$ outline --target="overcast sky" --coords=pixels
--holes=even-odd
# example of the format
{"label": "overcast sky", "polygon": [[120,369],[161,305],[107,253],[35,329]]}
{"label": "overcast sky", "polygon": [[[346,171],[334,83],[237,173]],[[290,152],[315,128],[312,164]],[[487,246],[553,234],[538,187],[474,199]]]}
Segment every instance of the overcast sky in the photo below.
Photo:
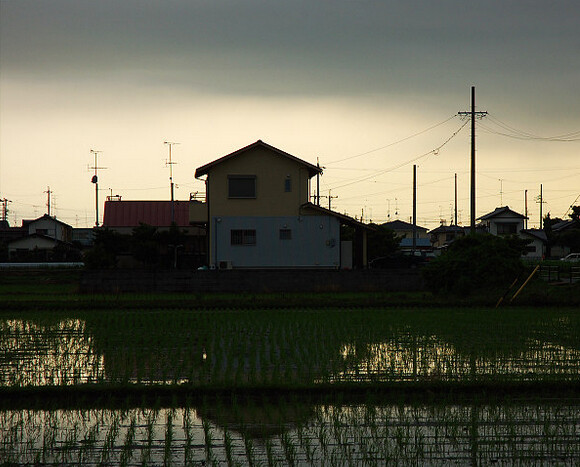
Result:
{"label": "overcast sky", "polygon": [[177,199],[189,199],[189,193],[205,189],[194,177],[195,168],[260,139],[309,162],[324,165],[320,194],[332,197],[332,209],[379,223],[397,218],[408,220],[412,213],[412,165],[418,164],[418,223],[430,229],[453,217],[454,173],[458,175],[459,221],[469,225],[469,127],[456,113],[469,110],[471,85],[477,88],[477,109],[490,115],[477,123],[477,215],[482,215],[503,204],[523,213],[526,189],[531,226],[539,224],[539,204],[535,201],[543,184],[544,211],[561,218],[573,202],[580,203],[580,3],[576,1],[530,1],[440,2],[347,0],[323,1],[164,1],[0,0],[0,197],[11,200],[9,218],[11,226],[46,213],[47,187],[53,192],[52,214],[74,226],[91,226],[95,223],[94,190],[87,167],[95,164],[90,149],[99,150],[101,201],[110,193],[129,199],[169,199],[168,141],[180,142],[172,150]]}

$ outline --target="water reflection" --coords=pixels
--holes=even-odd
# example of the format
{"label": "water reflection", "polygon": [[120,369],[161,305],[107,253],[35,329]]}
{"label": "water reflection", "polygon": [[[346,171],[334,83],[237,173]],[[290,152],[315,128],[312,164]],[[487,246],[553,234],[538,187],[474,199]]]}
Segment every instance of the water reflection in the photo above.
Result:
{"label": "water reflection", "polygon": [[8,464],[155,465],[210,465],[302,465],[386,465],[427,465],[554,464],[573,465],[580,457],[580,440],[578,436],[580,413],[579,403],[483,405],[418,405],[334,404],[322,405],[293,400],[270,404],[213,401],[212,406],[197,407],[64,410],[0,411],[0,458]]}
{"label": "water reflection", "polygon": [[18,386],[65,385],[100,382],[116,383],[218,385],[233,387],[347,382],[466,381],[534,381],[539,380],[578,381],[580,373],[580,318],[578,313],[536,314],[521,313],[527,320],[524,328],[518,319],[473,312],[455,317],[452,323],[438,320],[440,313],[399,311],[363,311],[269,312],[122,312],[78,313],[77,318],[0,319],[0,386]]}
{"label": "water reflection", "polygon": [[18,386],[69,385],[102,381],[104,374],[104,357],[93,352],[93,338],[87,330],[85,322],[78,319],[64,319],[52,324],[40,324],[28,320],[10,319],[0,322],[0,386]]}

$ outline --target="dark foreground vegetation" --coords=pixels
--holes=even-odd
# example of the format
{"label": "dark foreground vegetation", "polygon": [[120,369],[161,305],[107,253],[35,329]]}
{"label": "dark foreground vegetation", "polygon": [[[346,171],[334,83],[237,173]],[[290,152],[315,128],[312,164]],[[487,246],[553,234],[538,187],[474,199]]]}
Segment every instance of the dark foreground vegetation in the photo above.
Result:
{"label": "dark foreground vegetation", "polygon": [[[412,293],[140,294],[79,294],[79,271],[0,272],[0,464],[13,465],[487,465],[573,465],[580,456],[577,421],[580,417],[580,309],[578,284],[550,285],[536,277],[512,303],[505,283],[460,294],[425,291]],[[498,309],[495,303],[506,294]]]}

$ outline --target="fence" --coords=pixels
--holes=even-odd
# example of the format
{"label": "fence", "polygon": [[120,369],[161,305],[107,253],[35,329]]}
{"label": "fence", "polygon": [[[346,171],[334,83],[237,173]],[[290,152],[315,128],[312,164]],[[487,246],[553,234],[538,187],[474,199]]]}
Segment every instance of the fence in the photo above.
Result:
{"label": "fence", "polygon": [[539,274],[542,279],[549,282],[565,282],[574,283],[580,281],[580,266],[567,264],[563,265],[551,264],[540,264]]}

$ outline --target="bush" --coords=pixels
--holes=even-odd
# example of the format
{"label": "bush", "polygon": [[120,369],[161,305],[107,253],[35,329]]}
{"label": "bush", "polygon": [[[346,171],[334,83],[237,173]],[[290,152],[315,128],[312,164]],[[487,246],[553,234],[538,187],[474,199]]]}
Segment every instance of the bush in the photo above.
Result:
{"label": "bush", "polygon": [[505,238],[486,234],[473,234],[457,240],[451,245],[446,253],[435,259],[422,269],[427,286],[433,293],[440,294],[468,295],[478,291],[482,292],[500,287],[508,286],[524,271],[524,266],[521,260],[521,256],[526,244],[516,237]]}

